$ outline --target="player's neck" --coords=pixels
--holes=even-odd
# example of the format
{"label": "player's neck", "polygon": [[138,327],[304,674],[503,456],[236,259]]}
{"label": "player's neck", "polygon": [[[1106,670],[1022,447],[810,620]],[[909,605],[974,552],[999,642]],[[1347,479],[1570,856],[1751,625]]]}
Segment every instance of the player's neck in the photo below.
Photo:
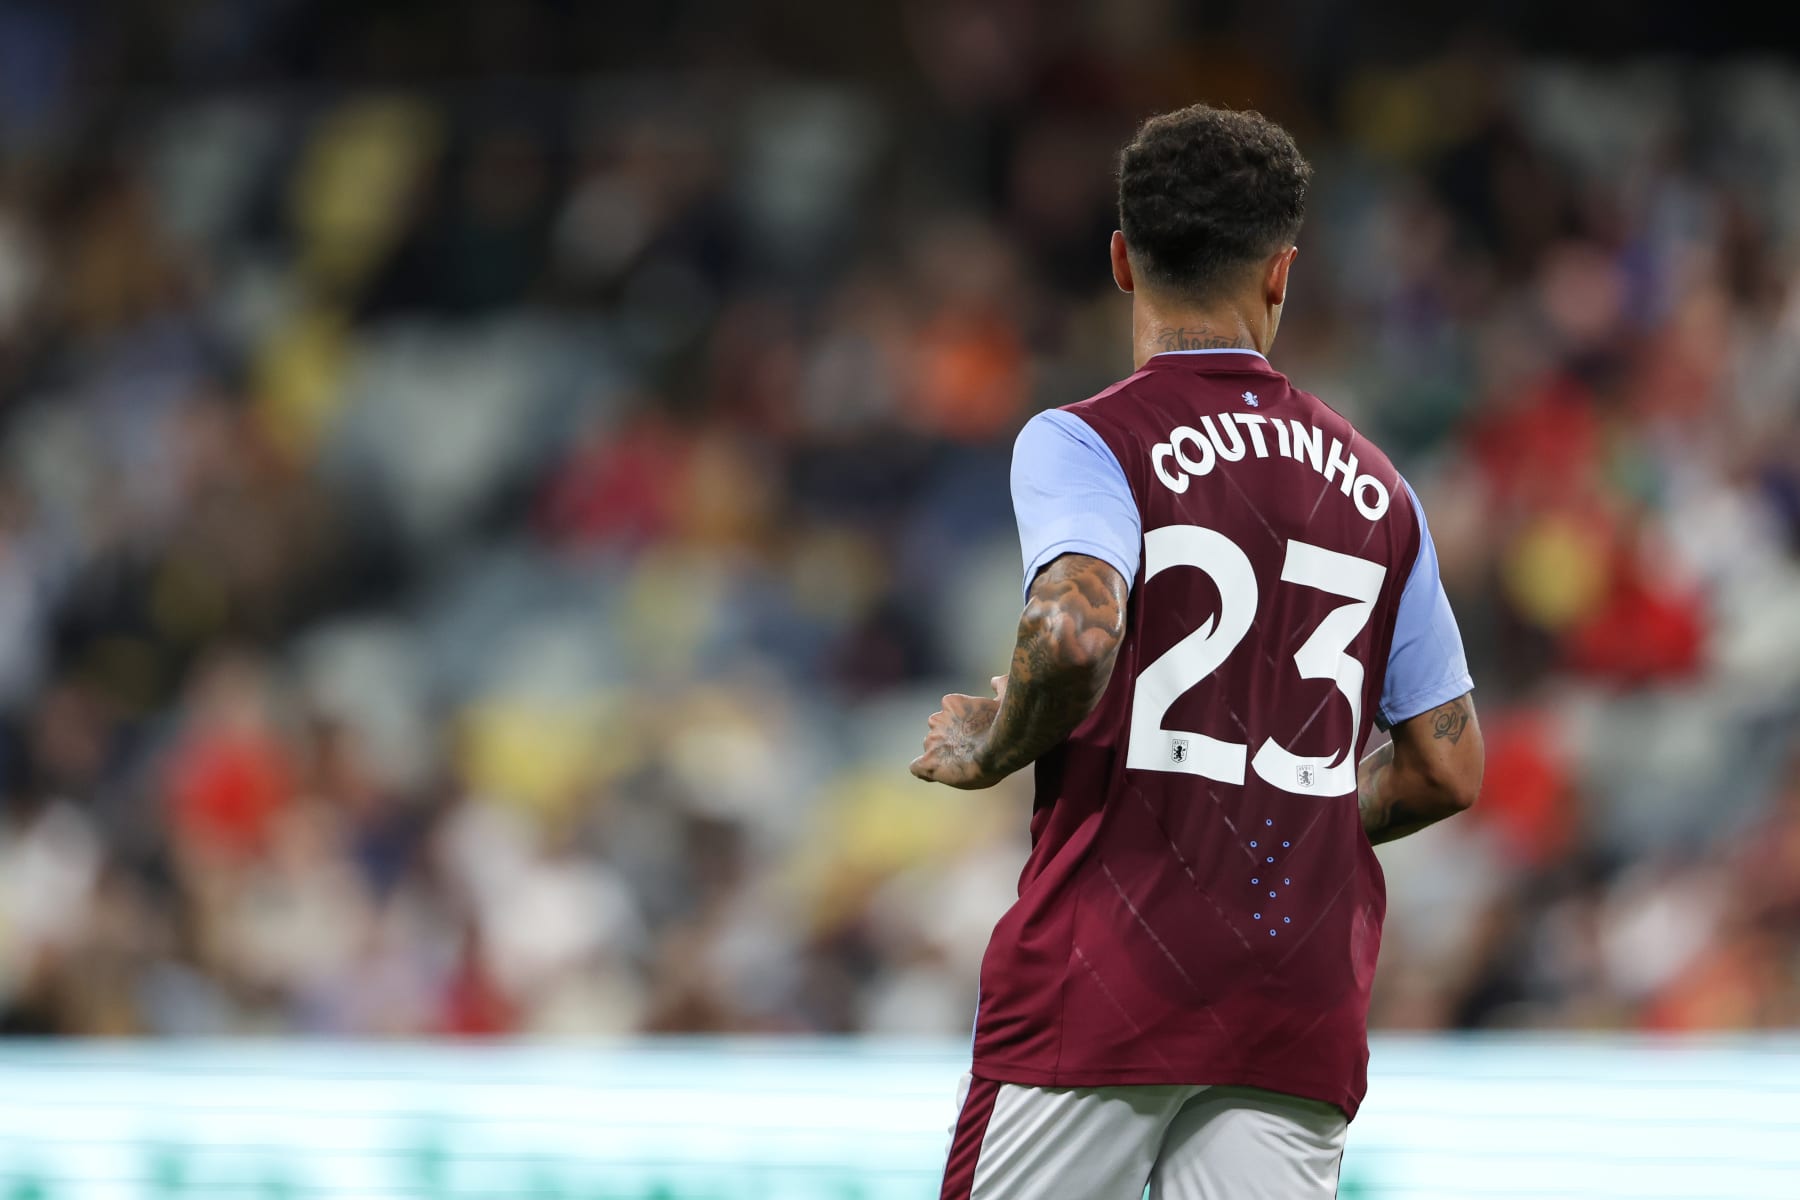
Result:
{"label": "player's neck", "polygon": [[1266,354],[1271,337],[1266,322],[1256,322],[1234,308],[1222,307],[1211,309],[1163,309],[1140,302],[1133,310],[1134,369],[1139,368],[1154,355],[1171,351],[1244,349]]}

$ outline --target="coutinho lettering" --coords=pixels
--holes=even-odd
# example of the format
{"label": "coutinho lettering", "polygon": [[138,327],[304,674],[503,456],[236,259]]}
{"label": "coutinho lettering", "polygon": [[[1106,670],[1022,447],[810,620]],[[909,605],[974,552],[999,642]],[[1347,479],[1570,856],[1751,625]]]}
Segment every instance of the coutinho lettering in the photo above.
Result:
{"label": "coutinho lettering", "polygon": [[1172,493],[1185,494],[1192,476],[1207,476],[1221,463],[1241,462],[1249,452],[1259,459],[1271,458],[1271,448],[1264,434],[1264,426],[1273,427],[1277,442],[1273,456],[1291,458],[1323,476],[1328,483],[1335,480],[1342,494],[1352,500],[1358,513],[1368,521],[1378,521],[1386,515],[1390,501],[1389,491],[1373,476],[1359,473],[1356,455],[1347,453],[1341,440],[1332,437],[1326,450],[1324,431],[1301,421],[1246,413],[1222,413],[1200,417],[1201,430],[1184,424],[1171,430],[1167,440],[1153,445],[1150,456],[1153,473]]}

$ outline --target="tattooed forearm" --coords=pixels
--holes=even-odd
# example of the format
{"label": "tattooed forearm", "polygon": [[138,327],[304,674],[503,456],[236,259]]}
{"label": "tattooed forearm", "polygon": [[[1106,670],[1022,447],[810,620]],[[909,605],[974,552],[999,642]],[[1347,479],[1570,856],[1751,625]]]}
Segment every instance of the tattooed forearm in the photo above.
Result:
{"label": "tattooed forearm", "polygon": [[1183,327],[1163,329],[1157,336],[1157,343],[1162,351],[1213,349],[1238,349],[1247,348],[1243,337],[1238,335],[1225,335],[1214,333],[1210,327],[1203,326],[1196,328]]}
{"label": "tattooed forearm", "polygon": [[1124,630],[1125,582],[1117,570],[1098,559],[1071,553],[1058,558],[1034,580],[1020,623],[1011,667],[999,709],[980,759],[984,771],[1000,778],[1034,760],[1062,740],[1089,714],[1106,688]]}
{"label": "tattooed forearm", "polygon": [[1373,751],[1362,760],[1358,768],[1358,801],[1364,828],[1373,840],[1389,823],[1389,810],[1382,797],[1382,777],[1393,761],[1394,745],[1390,742]]}
{"label": "tattooed forearm", "polygon": [[1069,553],[1054,560],[1031,584],[1008,677],[994,677],[995,699],[958,694],[944,696],[942,709],[929,718],[922,752],[910,769],[917,778],[967,789],[986,788],[1033,760],[1068,736],[1095,706],[1108,683],[1124,630],[1126,583],[1116,569],[1098,559]]}
{"label": "tattooed forearm", "polygon": [[1479,791],[1484,752],[1471,698],[1467,694],[1394,727],[1393,741],[1370,753],[1358,766],[1358,800],[1364,829],[1372,842],[1379,843],[1405,836],[1470,807]]}

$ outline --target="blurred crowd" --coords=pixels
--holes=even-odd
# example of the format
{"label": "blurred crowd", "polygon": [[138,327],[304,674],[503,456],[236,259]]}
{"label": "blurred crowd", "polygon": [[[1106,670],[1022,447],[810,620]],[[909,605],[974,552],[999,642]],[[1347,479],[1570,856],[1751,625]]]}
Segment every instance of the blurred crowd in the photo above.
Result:
{"label": "blurred crowd", "polygon": [[863,82],[795,75],[746,59],[507,84],[308,83],[219,69],[257,39],[210,4],[211,23],[162,34],[207,87],[150,87],[90,41],[78,7],[0,3],[0,1030],[36,1034],[468,1035],[653,1031],[950,1032],[968,1028],[980,953],[1022,865],[1028,778],[976,795],[918,785],[904,770],[940,691],[978,689],[1009,654],[1019,573],[1005,478],[1012,435],[1032,412],[1085,397],[1129,370],[1128,309],[1106,274],[1113,151],[1143,114],[1197,99],[1258,106],[1291,125],[1319,173],[1276,364],[1385,444],[1424,499],[1471,657],[1490,760],[1475,814],[1384,851],[1392,902],[1373,1022],[1383,1028],[1728,1029],[1800,1024],[1800,68],[1745,61],[1571,64],[1478,47],[1297,83],[1277,62],[1128,20],[1051,35],[1007,5],[903,5],[889,75]]}

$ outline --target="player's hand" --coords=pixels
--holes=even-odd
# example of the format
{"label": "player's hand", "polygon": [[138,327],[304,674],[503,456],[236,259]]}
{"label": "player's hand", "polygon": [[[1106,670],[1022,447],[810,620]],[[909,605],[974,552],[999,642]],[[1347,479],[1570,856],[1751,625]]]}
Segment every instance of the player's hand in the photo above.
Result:
{"label": "player's hand", "polygon": [[992,786],[1001,776],[989,773],[981,765],[982,753],[1004,697],[1006,677],[997,676],[990,680],[995,694],[991,699],[962,694],[950,694],[942,698],[942,708],[928,719],[922,754],[911,763],[911,773],[920,779],[965,789],[978,789]]}

